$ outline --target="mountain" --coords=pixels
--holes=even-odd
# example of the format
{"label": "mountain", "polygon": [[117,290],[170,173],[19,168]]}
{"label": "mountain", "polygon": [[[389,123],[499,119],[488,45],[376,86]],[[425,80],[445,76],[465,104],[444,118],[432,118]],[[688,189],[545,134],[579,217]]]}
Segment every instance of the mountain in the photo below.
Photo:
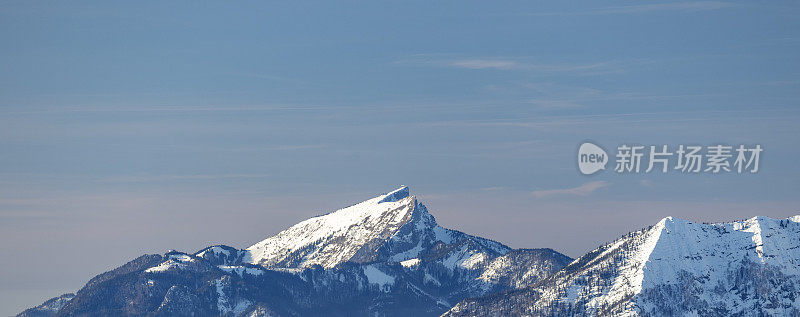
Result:
{"label": "mountain", "polygon": [[243,261],[268,267],[280,267],[301,268],[319,265],[325,268],[331,268],[344,262],[365,263],[379,261],[399,262],[416,258],[425,250],[429,250],[440,242],[446,245],[467,242],[471,245],[469,251],[493,257],[507,253],[510,249],[502,244],[440,227],[422,204],[418,203],[414,196],[410,196],[408,187],[402,187],[395,191],[325,215],[309,219],[287,229],[246,249]]}
{"label": "mountain", "polygon": [[73,299],[75,295],[70,293],[56,297],[52,298],[46,301],[42,304],[38,306],[28,309],[19,314],[19,316],[33,317],[44,316],[53,316],[71,300]]}
{"label": "mountain", "polygon": [[300,223],[244,249],[221,245],[211,246],[194,253],[174,252],[143,255],[113,270],[94,277],[78,293],[59,296],[23,312],[18,316],[115,316],[120,315],[199,316],[447,316],[800,316],[800,215],[783,220],[760,217],[725,223],[698,223],[667,217],[650,227],[627,234],[574,260],[551,249],[512,249],[500,243],[439,226],[426,207],[405,186],[394,191]]}
{"label": "mountain", "polygon": [[630,233],[611,243],[602,246],[577,259],[555,274],[531,283],[528,287],[462,301],[444,315],[449,316],[635,316],[800,316],[800,215],[786,219],[759,217],[727,223],[702,224],[668,217],[648,228]]}
{"label": "mountain", "polygon": [[573,260],[551,249],[512,249],[497,242],[440,227],[424,205],[418,202],[406,186],[396,190],[352,206],[304,221],[245,249],[221,245],[211,246],[194,253],[171,251],[161,255],[143,255],[120,267],[94,277],[78,292],[49,300],[41,305],[23,312],[20,316],[134,315],[179,316],[300,316],[315,315],[338,316],[438,316],[463,299],[525,287],[550,276]]}

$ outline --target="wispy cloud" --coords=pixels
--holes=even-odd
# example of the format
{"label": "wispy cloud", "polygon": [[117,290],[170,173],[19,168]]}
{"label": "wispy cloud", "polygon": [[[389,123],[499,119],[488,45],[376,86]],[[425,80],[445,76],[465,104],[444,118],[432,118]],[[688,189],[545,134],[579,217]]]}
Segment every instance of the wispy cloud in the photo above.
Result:
{"label": "wispy cloud", "polygon": [[232,151],[247,151],[245,152],[254,151],[289,151],[310,150],[326,148],[331,146],[328,144],[287,144],[285,145],[269,145],[249,146],[228,148],[224,148],[221,150]]}
{"label": "wispy cloud", "polygon": [[532,99],[527,102],[534,105],[542,109],[573,109],[583,107],[574,101],[570,100],[556,100],[536,99]]}
{"label": "wispy cloud", "polygon": [[133,183],[144,182],[181,181],[190,180],[210,180],[233,179],[265,178],[271,176],[267,174],[191,174],[187,175],[152,175],[140,176],[122,177],[110,179],[113,182],[129,182]]}
{"label": "wispy cloud", "polygon": [[523,61],[508,59],[458,59],[456,60],[443,61],[436,63],[451,67],[469,69],[486,69],[509,70],[521,70],[552,73],[569,72],[583,72],[608,70],[610,63],[602,62],[583,64],[540,64]]}
{"label": "wispy cloud", "polygon": [[500,56],[486,57],[466,57],[460,58],[451,56],[418,54],[393,62],[397,64],[418,65],[425,66],[444,67],[477,70],[503,70],[526,71],[546,73],[564,73],[597,74],[612,73],[619,72],[622,68],[618,62],[560,63],[551,63],[536,61],[529,57]]}
{"label": "wispy cloud", "polygon": [[213,106],[149,106],[121,107],[109,106],[105,107],[99,106],[60,106],[42,107],[31,109],[16,109],[0,110],[0,115],[5,114],[53,114],[76,113],[141,113],[172,112],[177,113],[200,112],[259,112],[282,111],[297,111],[343,109],[353,109],[353,106],[304,105],[254,105],[250,106],[230,105],[215,105]]}
{"label": "wispy cloud", "polygon": [[594,10],[570,12],[555,12],[533,13],[528,15],[539,16],[565,16],[588,15],[601,15],[624,14],[638,14],[665,11],[671,11],[694,12],[714,10],[730,7],[736,5],[732,3],[717,1],[697,1],[693,2],[681,2],[665,3],[647,4],[623,6],[619,6],[600,8]]}
{"label": "wispy cloud", "polygon": [[607,187],[611,183],[604,181],[594,181],[576,187],[563,189],[537,190],[532,192],[533,195],[538,198],[544,198],[559,195],[570,195],[585,196],[590,194],[601,188]]}
{"label": "wispy cloud", "polygon": [[462,60],[457,60],[450,62],[450,66],[461,68],[474,69],[511,69],[517,67],[518,63],[514,61],[504,60],[473,59],[466,59]]}
{"label": "wispy cloud", "polygon": [[689,110],[685,111],[641,112],[597,114],[573,115],[544,115],[526,118],[496,119],[442,120],[418,123],[419,126],[459,127],[510,127],[533,128],[566,127],[574,134],[576,128],[591,126],[593,130],[599,125],[612,125],[640,123],[654,124],[659,123],[670,123],[666,128],[675,129],[673,123],[693,123],[705,125],[711,121],[721,125],[740,126],[739,119],[743,114],[755,118],[768,119],[771,125],[784,124],[790,125],[796,122],[799,114],[795,111],[791,111],[760,109],[753,110],[726,110],[704,111]]}

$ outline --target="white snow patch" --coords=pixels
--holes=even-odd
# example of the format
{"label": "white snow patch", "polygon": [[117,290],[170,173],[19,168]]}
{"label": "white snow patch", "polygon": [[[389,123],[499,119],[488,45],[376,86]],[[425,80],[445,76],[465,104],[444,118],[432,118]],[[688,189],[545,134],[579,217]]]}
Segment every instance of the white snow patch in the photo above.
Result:
{"label": "white snow patch", "polygon": [[145,272],[150,273],[160,273],[165,272],[171,269],[183,269],[187,268],[187,265],[183,263],[178,262],[174,262],[170,260],[162,263],[157,266],[146,269]]}
{"label": "white snow patch", "polygon": [[184,254],[169,254],[168,257],[170,260],[174,260],[182,262],[191,262],[195,261],[195,259],[188,255]]}
{"label": "white snow patch", "polygon": [[477,253],[473,254],[468,258],[462,261],[461,266],[465,268],[472,269],[476,268],[479,264],[483,262],[487,257],[485,253]]}
{"label": "white snow patch", "polygon": [[146,269],[145,272],[150,273],[161,273],[167,271],[171,269],[185,269],[189,266],[185,263],[191,263],[197,261],[193,258],[185,254],[168,254],[168,260],[163,262],[157,266]]}
{"label": "white snow patch", "polygon": [[217,301],[217,307],[221,315],[224,315],[230,313],[234,316],[238,316],[244,312],[248,308],[253,304],[245,299],[238,299],[235,303],[231,301],[230,297],[225,293],[224,289],[226,285],[225,281],[221,280],[215,280],[215,285],[218,296]]}
{"label": "white snow patch", "polygon": [[372,265],[368,265],[363,268],[363,271],[368,280],[369,284],[377,284],[381,289],[386,290],[395,283],[395,278],[387,274]]}
{"label": "white snow patch", "polygon": [[219,254],[223,254],[228,258],[232,257],[231,256],[230,250],[227,250],[222,248],[218,246],[214,246],[198,254],[197,255],[197,256],[202,257],[208,252],[210,252],[218,256]]}
{"label": "white snow patch", "polygon": [[411,259],[404,261],[400,262],[400,264],[404,267],[408,268],[413,267],[419,265],[420,261],[418,258],[413,258],[415,259]]}
{"label": "white snow patch", "polygon": [[442,265],[447,268],[452,272],[459,267],[465,269],[475,269],[488,258],[487,254],[473,250],[469,250],[465,244],[459,249],[453,252],[446,258],[442,261]]}
{"label": "white snow patch", "polygon": [[220,265],[217,267],[224,271],[231,273],[232,272],[237,274],[241,277],[244,274],[257,275],[261,275],[265,272],[257,268],[254,268],[242,266],[234,266]]}

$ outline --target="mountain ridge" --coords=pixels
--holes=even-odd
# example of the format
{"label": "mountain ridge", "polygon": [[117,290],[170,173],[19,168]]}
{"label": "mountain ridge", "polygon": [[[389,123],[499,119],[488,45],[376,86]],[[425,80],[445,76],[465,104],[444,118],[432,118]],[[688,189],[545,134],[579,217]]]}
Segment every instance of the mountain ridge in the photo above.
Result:
{"label": "mountain ridge", "polygon": [[99,275],[91,280],[71,298],[65,297],[51,302],[65,303],[56,309],[45,310],[53,305],[26,310],[20,316],[68,316],[90,314],[133,315],[224,315],[229,316],[358,315],[440,315],[462,299],[519,287],[550,275],[573,260],[551,249],[511,249],[501,243],[440,227],[423,204],[404,186],[360,203],[303,221],[245,249],[221,245],[210,246],[193,253],[171,251],[161,255],[145,255],[111,271]]}
{"label": "mountain ridge", "polygon": [[479,315],[589,316],[732,315],[800,315],[800,215],[778,220],[760,216],[738,221],[703,224],[667,216],[649,227],[628,233],[574,260],[552,249],[511,249],[504,244],[439,226],[427,208],[414,197],[405,185],[393,191],[301,222],[244,249],[215,244],[192,253],[174,251],[143,256],[93,278],[76,293],[59,296],[23,312],[18,316],[140,315],[169,316],[211,315],[230,316],[294,316],[317,315],[342,316],[470,316]]}
{"label": "mountain ridge", "polygon": [[800,251],[800,217],[796,216],[780,219],[758,216],[746,220],[706,224],[700,224],[667,216],[654,225],[631,233],[598,248],[575,260],[558,272],[525,288],[462,301],[444,315],[450,316],[491,315],[570,315],[575,314],[628,316],[691,315],[723,316],[740,314],[791,315],[800,314]]}

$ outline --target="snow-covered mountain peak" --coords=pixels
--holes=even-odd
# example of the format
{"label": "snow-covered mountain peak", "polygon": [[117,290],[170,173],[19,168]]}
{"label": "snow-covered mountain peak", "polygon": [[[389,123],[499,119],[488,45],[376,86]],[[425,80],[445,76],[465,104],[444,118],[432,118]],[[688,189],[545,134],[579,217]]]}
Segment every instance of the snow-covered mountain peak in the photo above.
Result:
{"label": "snow-covered mountain peak", "polygon": [[511,249],[502,244],[440,227],[424,205],[418,202],[405,185],[397,189],[349,207],[303,221],[246,249],[241,258],[242,262],[263,266],[269,268],[300,268],[319,265],[325,268],[331,268],[345,262],[366,263],[377,261],[400,262],[417,258],[430,251],[440,256],[449,255],[457,250],[464,250],[464,256],[476,256],[480,254],[489,258],[504,254]]}
{"label": "snow-covered mountain peak", "polygon": [[396,262],[412,259],[439,243],[447,245],[471,238],[481,248],[490,248],[492,253],[506,253],[508,248],[499,243],[466,235],[460,232],[446,229],[438,226],[433,216],[429,214],[427,208],[419,202],[406,185],[395,190],[354,205],[323,215],[303,221],[285,230],[246,249],[242,257],[243,262],[259,265],[270,268],[282,267],[289,268],[309,267],[315,265],[330,268],[344,262],[367,262],[381,260]]}
{"label": "snow-covered mountain peak", "polygon": [[651,285],[661,285],[667,282],[675,282],[681,271],[703,276],[709,276],[709,266],[721,265],[731,260],[746,261],[784,268],[795,266],[791,263],[800,263],[800,259],[796,253],[785,251],[800,247],[800,226],[790,219],[776,219],[760,216],[744,220],[721,223],[698,223],[676,218],[666,218],[652,227],[630,237],[621,239],[617,243],[627,243],[626,252],[631,255],[628,259],[630,265],[641,279],[632,279],[640,285],[634,285],[634,289],[646,288]]}
{"label": "snow-covered mountain peak", "polygon": [[388,202],[397,202],[397,201],[410,196],[410,189],[404,185],[399,188],[384,195],[378,197],[382,199],[380,199],[379,203]]}
{"label": "snow-covered mountain peak", "polygon": [[[373,248],[390,238],[403,226],[415,218],[432,218],[427,213],[426,209],[417,202],[415,197],[410,195],[409,188],[404,186],[388,193],[339,210],[303,221],[283,231],[248,248],[243,260],[250,263],[271,267],[306,267],[314,265],[320,265],[327,268],[350,260],[363,248]],[[427,225],[436,225],[432,220]]]}
{"label": "snow-covered mountain peak", "polygon": [[794,295],[800,286],[800,246],[800,216],[781,219],[758,216],[749,219],[722,223],[698,223],[667,216],[651,227],[630,233],[575,260],[554,276],[530,291],[516,294],[505,300],[487,299],[478,306],[469,302],[460,304],[451,311],[456,315],[517,315],[576,314],[625,316],[640,315],[751,315],[796,315],[800,310],[800,304]]}

